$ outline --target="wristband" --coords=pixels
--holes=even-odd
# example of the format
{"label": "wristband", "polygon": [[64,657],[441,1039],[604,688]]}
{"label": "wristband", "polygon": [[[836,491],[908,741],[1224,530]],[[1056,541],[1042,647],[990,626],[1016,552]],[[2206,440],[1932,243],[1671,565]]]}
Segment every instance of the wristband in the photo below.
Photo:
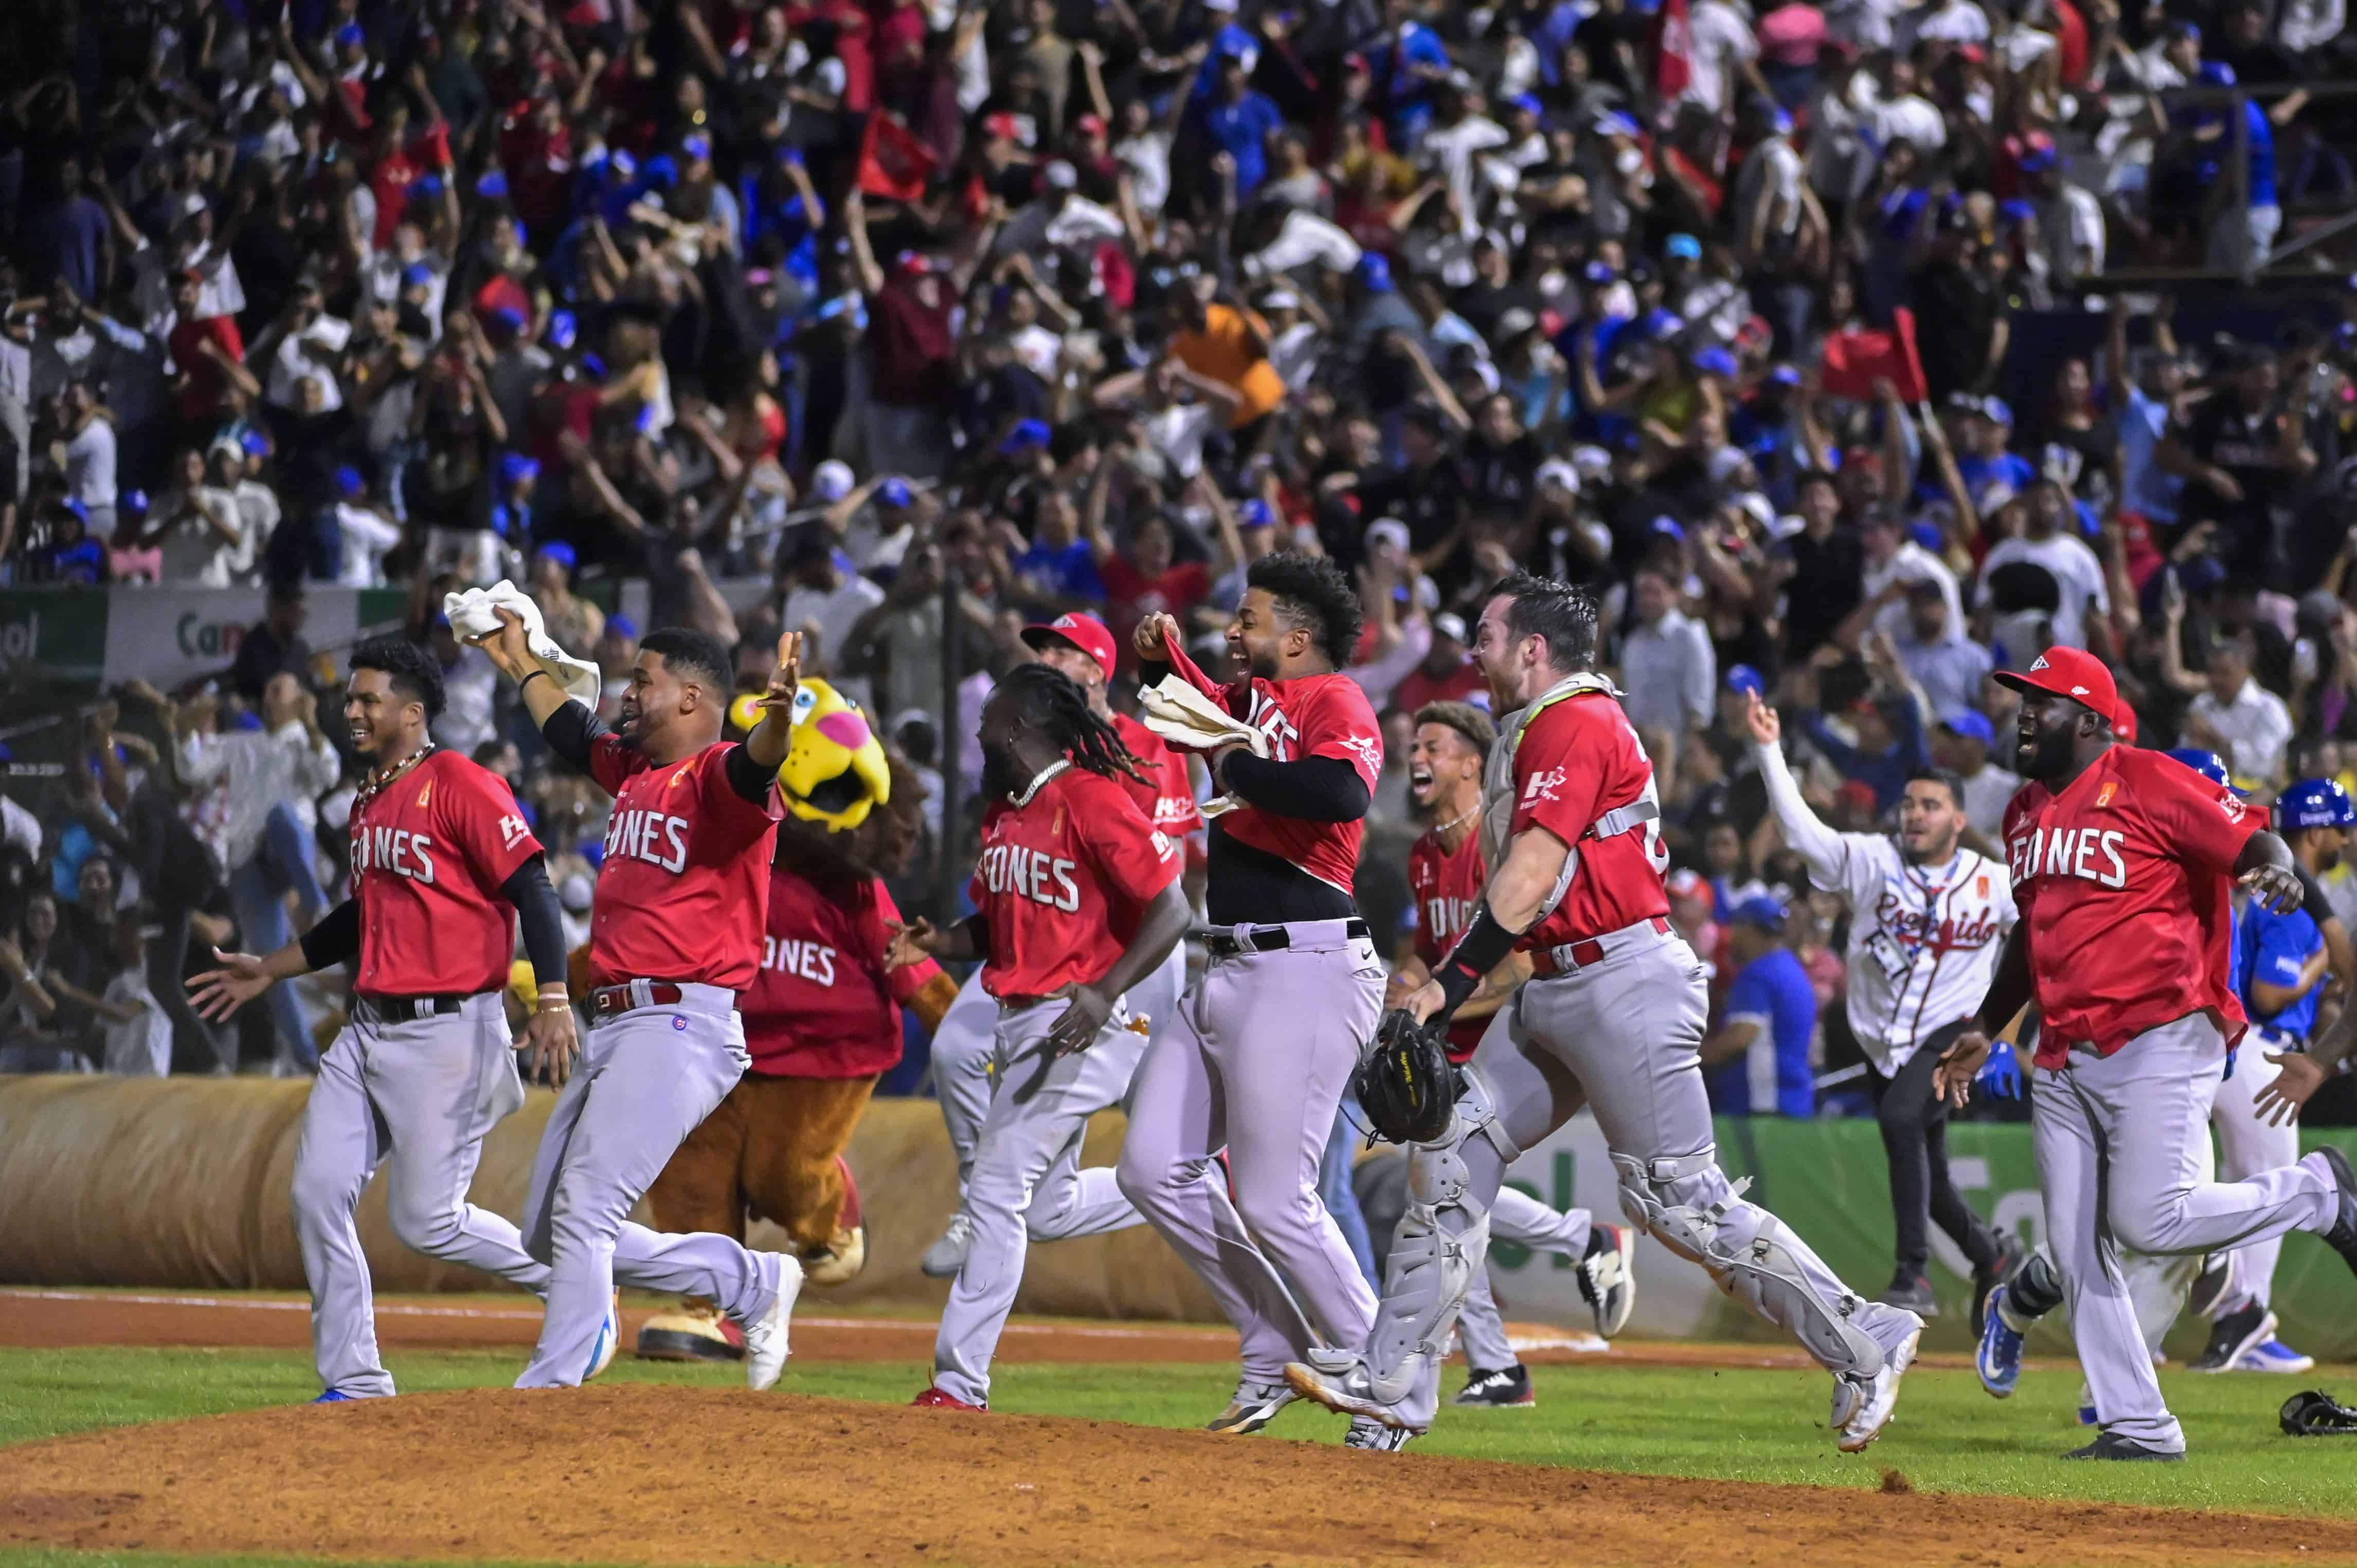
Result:
{"label": "wristband", "polygon": [[519,693],[533,678],[549,678],[547,671],[544,668],[536,668],[525,675],[519,682],[518,688]]}
{"label": "wristband", "polygon": [[1433,978],[1443,989],[1445,1002],[1430,1021],[1444,1021],[1481,983],[1482,980],[1512,953],[1520,937],[1499,922],[1491,911],[1485,897],[1474,920],[1444,960]]}

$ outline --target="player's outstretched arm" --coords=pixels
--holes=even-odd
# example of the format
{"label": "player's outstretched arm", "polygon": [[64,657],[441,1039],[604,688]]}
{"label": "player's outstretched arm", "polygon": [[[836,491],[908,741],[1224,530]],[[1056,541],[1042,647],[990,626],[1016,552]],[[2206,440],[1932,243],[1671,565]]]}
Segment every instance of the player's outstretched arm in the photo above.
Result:
{"label": "player's outstretched arm", "polygon": [[1067,1009],[1050,1028],[1047,1043],[1052,1055],[1064,1056],[1087,1048],[1097,1037],[1118,999],[1160,967],[1184,934],[1192,914],[1181,887],[1175,882],[1162,889],[1145,908],[1132,940],[1106,973],[1093,983],[1078,987]]}
{"label": "player's outstretched arm", "polygon": [[1841,887],[1847,880],[1843,836],[1824,825],[1804,800],[1781,750],[1781,715],[1756,693],[1749,694],[1745,720],[1748,733],[1768,794],[1770,806],[1786,843],[1799,854],[1820,886]]}
{"label": "player's outstretched arm", "polygon": [[888,968],[902,968],[928,958],[946,961],[971,961],[985,955],[989,947],[988,928],[979,913],[942,930],[922,917],[905,924],[886,922],[890,938],[884,959]]}
{"label": "player's outstretched arm", "polygon": [[215,1022],[231,1017],[243,1004],[263,993],[274,983],[344,961],[359,951],[360,926],[357,902],[349,899],[332,910],[301,938],[265,956],[226,952],[216,947],[214,955],[223,967],[199,974],[189,982],[189,999],[200,1015]]}

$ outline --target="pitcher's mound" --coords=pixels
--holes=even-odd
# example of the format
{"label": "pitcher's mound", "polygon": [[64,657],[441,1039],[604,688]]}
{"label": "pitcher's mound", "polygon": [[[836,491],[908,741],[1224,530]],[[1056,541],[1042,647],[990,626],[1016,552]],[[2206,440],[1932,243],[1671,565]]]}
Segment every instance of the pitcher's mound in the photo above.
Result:
{"label": "pitcher's mound", "polygon": [[1149,1564],[1808,1563],[1813,1568],[1998,1561],[2015,1564],[2357,1560],[2357,1524],[1971,1498],[1631,1477],[1406,1454],[1385,1455],[1265,1437],[1238,1439],[1083,1420],[962,1413],[743,1391],[641,1385],[526,1393],[476,1391],[118,1428],[0,1451],[0,1543],[360,1559],[511,1560],[641,1563],[959,1564],[985,1568],[1143,1568]]}

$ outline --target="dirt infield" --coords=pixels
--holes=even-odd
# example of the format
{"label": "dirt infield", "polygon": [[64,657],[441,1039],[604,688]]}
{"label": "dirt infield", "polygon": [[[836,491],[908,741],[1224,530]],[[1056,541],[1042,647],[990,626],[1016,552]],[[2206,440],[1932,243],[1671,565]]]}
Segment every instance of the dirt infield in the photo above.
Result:
{"label": "dirt infield", "polygon": [[[1887,1568],[1893,1563],[2131,1564],[2357,1562],[2357,1524],[1912,1493],[1894,1478],[1884,1492],[1652,1479],[1420,1455],[1371,1456],[1317,1444],[1250,1441],[1076,1419],[983,1415],[658,1385],[527,1393],[478,1391],[103,1430],[0,1451],[0,1543],[357,1559],[543,1560],[650,1563],[973,1564],[974,1568],[1218,1563],[1809,1563],[1813,1568]],[[823,1476],[818,1489],[781,1481]]]}
{"label": "dirt infield", "polygon": [[[0,1347],[47,1348],[114,1345],[307,1349],[311,1344],[307,1298],[283,1293],[184,1294],[92,1292],[0,1287]],[[1015,1362],[1232,1362],[1237,1350],[1232,1329],[1173,1324],[1017,1320],[1007,1326],[998,1359]],[[543,1316],[526,1298],[443,1296],[379,1297],[378,1338],[388,1349],[529,1348]],[[1801,1353],[1785,1348],[1631,1340],[1599,1350],[1591,1337],[1542,1325],[1511,1324],[1510,1339],[1526,1363],[1627,1363],[1797,1369],[1812,1365]],[[798,1359],[830,1361],[928,1361],[932,1355],[935,1324],[928,1319],[841,1316],[811,1312],[806,1305],[793,1319],[793,1344]],[[659,1307],[625,1304],[624,1344],[632,1343],[640,1325]],[[1968,1359],[1926,1356],[1921,1365],[1966,1364]]]}

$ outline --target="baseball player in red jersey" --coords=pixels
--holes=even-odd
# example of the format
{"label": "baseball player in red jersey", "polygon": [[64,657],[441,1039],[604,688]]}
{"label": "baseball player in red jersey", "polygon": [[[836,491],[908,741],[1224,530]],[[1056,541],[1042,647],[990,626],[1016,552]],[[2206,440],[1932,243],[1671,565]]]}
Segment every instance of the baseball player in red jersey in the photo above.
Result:
{"label": "baseball player in red jersey", "polygon": [[554,673],[532,652],[520,619],[501,611],[501,628],[479,641],[511,679],[552,750],[614,795],[592,914],[590,967],[597,1018],[580,1064],[553,1110],[536,1157],[522,1230],[529,1251],[553,1266],[543,1336],[518,1387],[567,1386],[581,1381],[614,1283],[714,1300],[745,1328],[748,1381],[758,1390],[774,1385],[787,1356],[789,1318],[802,1276],[795,1258],[750,1251],[726,1235],[659,1233],[630,1222],[628,1215],[679,1145],[732,1089],[749,1063],[737,1002],[759,972],[779,800],[775,775],[789,751],[796,670],[795,635],[782,637],[759,724],[741,744],[722,742],[734,661],[708,633],[663,628],[642,639],[615,730],[564,692]]}
{"label": "baseball player in red jersey", "polygon": [[[655,1226],[676,1232],[709,1230],[742,1240],[748,1214],[774,1220],[793,1240],[811,1284],[838,1284],[855,1276],[864,1262],[864,1237],[845,1207],[856,1200],[844,1155],[880,1076],[901,1060],[903,1007],[935,1029],[958,987],[931,961],[896,969],[886,961],[890,935],[902,918],[881,877],[903,868],[921,832],[922,786],[904,764],[889,763],[890,796],[845,826],[787,793],[788,815],[780,822],[760,968],[740,1004],[751,1066],[721,1103],[679,1147],[646,1196]],[[642,1326],[637,1348],[641,1359],[735,1359],[716,1302],[693,1299]]]}
{"label": "baseball player in red jersey", "polygon": [[[1085,614],[1068,614],[1025,628],[1022,636],[1042,662],[1063,673],[1083,691],[1092,714],[1110,724],[1133,757],[1135,772],[1117,771],[1113,778],[1156,827],[1176,841],[1201,824],[1187,761],[1136,720],[1110,710],[1106,688],[1118,661],[1114,639],[1100,619]],[[996,1048],[997,1013],[976,970],[959,992],[957,1002],[933,1037],[931,1063],[937,1098],[960,1170],[962,1192],[992,1096],[991,1065]],[[1186,954],[1182,945],[1123,999],[1133,1026],[1148,1034],[1171,1019],[1186,981]],[[962,1266],[972,1234],[972,1220],[963,1206],[920,1262],[921,1272],[935,1277],[952,1277]]]}
{"label": "baseball player in red jersey", "polygon": [[[1283,553],[1254,562],[1228,642],[1238,679],[1223,686],[1185,658],[1176,621],[1163,614],[1141,621],[1135,640],[1150,684],[1172,672],[1264,737],[1267,756],[1224,745],[1209,757],[1214,786],[1238,803],[1211,822],[1209,854],[1210,967],[1179,1004],[1174,1027],[1157,1033],[1141,1067],[1119,1172],[1122,1189],[1205,1281],[1241,1335],[1243,1374],[1234,1400],[1210,1428],[1225,1433],[1258,1432],[1291,1398],[1282,1368],[1319,1344],[1357,1344],[1373,1316],[1373,1295],[1318,1195],[1318,1173],[1342,1094],[1377,1021],[1385,973],[1350,890],[1382,749],[1377,722],[1362,691],[1336,667],[1355,645],[1361,614],[1355,594],[1331,562]],[[1223,1142],[1233,1194],[1207,1176]],[[1392,1444],[1372,1423],[1352,1434],[1362,1446]]]}
{"label": "baseball player in red jersey", "polygon": [[[2357,1177],[2344,1155],[2327,1146],[2293,1164],[2237,1183],[2209,1180],[2208,1132],[2213,1099],[2246,1019],[2229,981],[2230,903],[2236,881],[2280,914],[2298,906],[2303,895],[2289,849],[2243,799],[2164,755],[2115,745],[2115,685],[2104,664],[2083,650],[2051,647],[2026,670],[1996,677],[2022,694],[2016,768],[2027,781],[2007,809],[2003,831],[2020,917],[1971,1027],[1942,1058],[1941,1089],[1961,1106],[1997,1031],[2034,998],[2042,1018],[2031,1083],[2033,1144],[2046,1200],[2048,1234],[2102,1433],[2072,1458],[2181,1458],[2184,1433],[2164,1401],[2120,1269],[2119,1249],[2158,1255],[2222,1251],[2301,1229],[2320,1233],[2357,1269]],[[2002,1286],[1989,1311],[2004,1311]]]}
{"label": "baseball player in red jersey", "polygon": [[[277,981],[358,958],[350,1021],[325,1055],[306,1105],[292,1182],[295,1219],[313,1302],[315,1353],[327,1402],[394,1393],[375,1339],[371,1278],[353,1218],[362,1189],[379,1165],[389,1162],[388,1212],[395,1235],[414,1250],[499,1275],[540,1294],[550,1276],[506,1219],[464,1201],[486,1133],[524,1101],[502,1004],[519,915],[539,992],[526,1034],[536,1061],[561,1074],[576,1044],[567,1000],[562,916],[541,851],[505,781],[465,757],[436,748],[427,733],[444,701],[440,666],[417,645],[388,637],[354,650],[344,712],[356,751],[376,761],[350,816],[352,895],[304,937],[266,956],[217,953],[223,966],[195,980],[191,998],[205,1015],[224,1019]],[[589,1376],[612,1358],[616,1331],[610,1294],[602,1300]]]}
{"label": "baseball player in red jersey", "polygon": [[1561,584],[1521,575],[1502,583],[1485,607],[1475,644],[1503,727],[1486,780],[1484,833],[1493,869],[1474,921],[1406,1009],[1418,1020],[1447,1019],[1514,950],[1530,952],[1534,967],[1503,1026],[1484,1035],[1443,1139],[1411,1148],[1410,1202],[1395,1235],[1382,1306],[1371,1335],[1350,1350],[1321,1352],[1286,1369],[1292,1388],[1333,1408],[1409,1434],[1427,1429],[1437,1406],[1438,1360],[1473,1273],[1482,1267],[1493,1206],[1508,1164],[1566,1122],[1587,1094],[1620,1177],[1623,1210],[1676,1253],[1702,1265],[1727,1294],[1789,1332],[1836,1378],[1831,1419],[1846,1452],[1865,1447],[1888,1421],[1923,1326],[1914,1314],[1858,1298],[1775,1216],[1745,1199],[1719,1169],[1698,1055],[1707,1015],[1705,966],[1669,925],[1653,773],[1609,682],[1592,673],[1598,610],[1590,598]]}
{"label": "baseball player in red jersey", "polygon": [[896,961],[983,959],[984,986],[998,1005],[994,1094],[966,1189],[973,1240],[945,1305],[937,1338],[932,1381],[915,1404],[986,1409],[990,1362],[1020,1281],[1028,1236],[1043,1240],[1092,1234],[1136,1223],[1139,1216],[1103,1169],[1076,1169],[1089,1116],[1120,1101],[1146,1042],[1129,1025],[1122,997],[1162,964],[1183,935],[1191,914],[1178,886],[1180,854],[1114,780],[1137,765],[1077,684],[1047,664],[1014,670],[987,700],[981,718],[985,799],[981,854],[969,891],[976,913],[944,932],[920,919],[902,932],[892,951]]}
{"label": "baseball player in red jersey", "polygon": [[[1409,796],[1418,818],[1431,824],[1409,851],[1408,879],[1414,897],[1413,950],[1395,967],[1386,995],[1386,1006],[1401,1005],[1424,983],[1473,921],[1488,875],[1479,834],[1483,767],[1497,736],[1489,714],[1462,702],[1429,703],[1417,712],[1409,763]],[[1633,1232],[1624,1227],[1595,1224],[1587,1209],[1557,1210],[1512,1187],[1501,1187],[1491,1217],[1492,1236],[1525,1247],[1559,1253],[1577,1262],[1578,1288],[1595,1314],[1598,1333],[1609,1338],[1622,1330],[1634,1305]],[[1511,1347],[1486,1269],[1475,1270],[1456,1327],[1469,1364],[1469,1381],[1451,1402],[1463,1406],[1517,1406],[1535,1403],[1531,1380]],[[1448,1033],[1448,1058],[1460,1065],[1469,1059],[1499,1012],[1531,970],[1527,955],[1513,953],[1453,1015]]]}

